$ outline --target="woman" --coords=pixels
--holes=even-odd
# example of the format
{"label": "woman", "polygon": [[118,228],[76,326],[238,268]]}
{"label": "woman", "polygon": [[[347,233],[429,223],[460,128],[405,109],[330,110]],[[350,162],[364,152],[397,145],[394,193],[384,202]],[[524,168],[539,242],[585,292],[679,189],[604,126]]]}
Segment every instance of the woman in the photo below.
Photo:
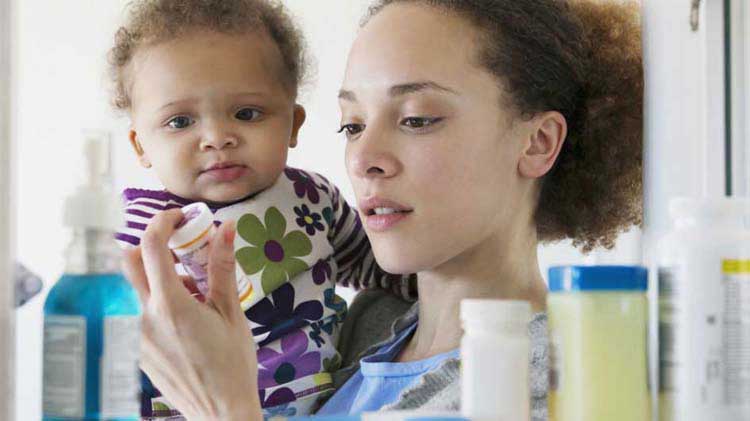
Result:
{"label": "woman", "polygon": [[[404,309],[382,293],[366,293],[355,301],[340,342],[347,367],[338,372],[340,388],[319,413],[349,413],[387,408],[458,409],[458,350],[461,333],[458,311],[462,298],[489,298],[527,300],[538,314],[529,326],[535,353],[532,357],[533,419],[546,419],[545,287],[536,256],[538,242],[571,238],[585,250],[612,245],[618,233],[641,221],[641,179],[642,72],[637,8],[633,5],[557,0],[381,0],[373,7],[351,51],[341,92],[342,129],[347,139],[346,162],[364,224],[380,266],[393,273],[418,273],[419,303],[388,326]],[[187,416],[199,419],[260,419],[255,359],[236,299],[231,248],[232,226],[223,227],[212,251],[211,291],[206,305],[193,301],[177,280],[165,242],[182,217],[177,210],[160,215],[149,227],[140,250],[129,255],[127,270],[144,303],[144,370]]]}

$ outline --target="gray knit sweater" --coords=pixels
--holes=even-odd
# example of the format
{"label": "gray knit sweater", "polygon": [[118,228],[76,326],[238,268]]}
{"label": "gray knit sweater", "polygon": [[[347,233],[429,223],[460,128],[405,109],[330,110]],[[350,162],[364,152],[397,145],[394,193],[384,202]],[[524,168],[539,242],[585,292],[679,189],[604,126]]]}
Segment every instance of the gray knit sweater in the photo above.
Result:
{"label": "gray knit sweater", "polygon": [[[386,343],[391,342],[401,331],[418,320],[418,303],[412,304],[402,300],[387,292],[376,290],[369,290],[359,294],[352,305],[342,330],[339,347],[343,360],[343,368],[333,374],[336,388],[342,386],[359,368],[359,360],[374,353]],[[446,360],[436,369],[423,375],[417,384],[403,391],[397,401],[382,410],[403,410],[460,411],[460,360],[456,358]],[[541,313],[536,315],[529,325],[529,331],[531,343],[530,379],[531,387],[531,421],[547,421],[548,356],[549,349],[546,314]]]}

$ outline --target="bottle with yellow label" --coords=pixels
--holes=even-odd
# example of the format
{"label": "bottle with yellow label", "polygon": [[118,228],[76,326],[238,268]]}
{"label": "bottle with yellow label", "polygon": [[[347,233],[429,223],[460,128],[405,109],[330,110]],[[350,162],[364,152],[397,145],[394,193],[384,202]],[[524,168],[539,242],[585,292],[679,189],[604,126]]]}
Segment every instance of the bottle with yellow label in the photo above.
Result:
{"label": "bottle with yellow label", "polygon": [[659,405],[658,412],[660,421],[703,421],[707,420],[740,421],[750,420],[750,231],[746,222],[750,213],[750,200],[735,198],[687,199],[682,197],[671,202],[670,213],[674,222],[673,230],[661,240],[658,252],[658,383]]}

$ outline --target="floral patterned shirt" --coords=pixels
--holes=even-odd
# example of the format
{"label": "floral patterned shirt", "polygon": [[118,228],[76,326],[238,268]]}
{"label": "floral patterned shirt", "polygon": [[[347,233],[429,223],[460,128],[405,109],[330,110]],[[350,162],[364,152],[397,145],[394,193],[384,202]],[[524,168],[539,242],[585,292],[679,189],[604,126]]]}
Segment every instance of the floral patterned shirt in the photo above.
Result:
{"label": "floral patterned shirt", "polygon": [[[217,224],[227,220],[237,220],[237,234],[235,242],[237,279],[252,285],[251,292],[242,298],[241,304],[258,347],[259,385],[262,405],[267,415],[295,416],[309,414],[320,398],[325,397],[334,391],[330,373],[338,368],[341,358],[336,349],[339,327],[346,312],[346,303],[334,293],[336,284],[358,288],[378,287],[398,290],[408,283],[408,277],[387,274],[377,266],[357,212],[348,205],[334,185],[320,175],[288,167],[273,186],[240,202],[211,209]],[[192,202],[165,191],[126,189],[125,193],[127,224],[117,235],[118,241],[125,247],[137,246],[149,220],[160,211],[184,206]],[[142,409],[144,418],[179,415],[144,378]]]}

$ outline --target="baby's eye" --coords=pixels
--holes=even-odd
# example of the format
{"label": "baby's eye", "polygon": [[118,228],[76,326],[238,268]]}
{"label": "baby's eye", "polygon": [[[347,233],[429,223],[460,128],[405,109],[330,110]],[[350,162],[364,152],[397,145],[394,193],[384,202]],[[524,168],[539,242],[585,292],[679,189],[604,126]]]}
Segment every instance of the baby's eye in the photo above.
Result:
{"label": "baby's eye", "polygon": [[349,138],[356,135],[360,133],[364,130],[365,126],[361,124],[343,124],[337,133],[345,133],[346,137]]}
{"label": "baby's eye", "polygon": [[182,129],[187,127],[193,124],[194,120],[187,116],[177,116],[168,121],[167,125],[171,128],[176,129]]}
{"label": "baby's eye", "polygon": [[259,110],[251,108],[244,108],[235,113],[235,118],[245,121],[252,121],[258,118],[261,114]]}
{"label": "baby's eye", "polygon": [[413,129],[423,129],[428,127],[441,121],[442,118],[415,117],[408,117],[403,119],[400,124]]}

